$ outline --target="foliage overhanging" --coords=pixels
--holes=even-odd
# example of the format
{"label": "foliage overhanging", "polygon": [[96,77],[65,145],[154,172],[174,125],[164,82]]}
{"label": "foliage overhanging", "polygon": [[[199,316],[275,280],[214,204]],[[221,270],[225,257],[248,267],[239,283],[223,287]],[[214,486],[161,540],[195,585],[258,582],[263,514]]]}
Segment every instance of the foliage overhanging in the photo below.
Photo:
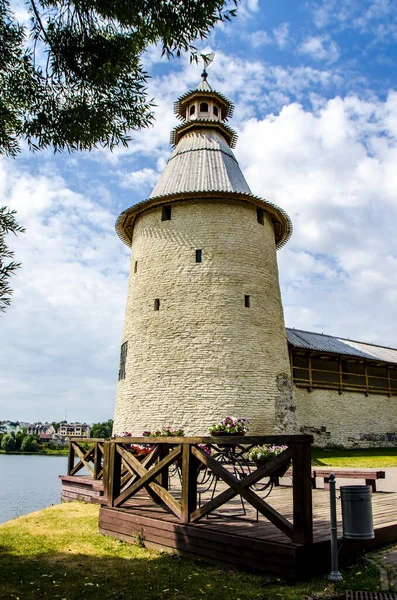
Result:
{"label": "foliage overhanging", "polygon": [[9,286],[9,277],[17,271],[21,265],[13,260],[14,254],[7,246],[5,238],[8,233],[22,233],[26,230],[16,222],[15,215],[17,211],[11,211],[4,206],[0,208],[0,312],[4,312],[11,302],[12,290]]}
{"label": "foliage overhanging", "polygon": [[29,27],[20,26],[8,0],[0,0],[0,84],[2,92],[0,99],[0,153],[14,157],[19,150],[21,140],[26,140],[30,148],[34,150],[52,147],[54,151],[90,150],[98,146],[113,148],[119,144],[127,145],[130,140],[130,131],[148,127],[153,121],[153,101],[148,99],[146,87],[148,75],[142,65],[142,55],[149,44],[160,44],[163,54],[172,57],[188,51],[192,60],[197,60],[198,54],[193,42],[197,39],[205,39],[217,22],[229,20],[236,14],[236,8],[226,8],[231,5],[237,6],[239,0],[143,0],[128,2],[121,0],[27,0],[30,17]]}

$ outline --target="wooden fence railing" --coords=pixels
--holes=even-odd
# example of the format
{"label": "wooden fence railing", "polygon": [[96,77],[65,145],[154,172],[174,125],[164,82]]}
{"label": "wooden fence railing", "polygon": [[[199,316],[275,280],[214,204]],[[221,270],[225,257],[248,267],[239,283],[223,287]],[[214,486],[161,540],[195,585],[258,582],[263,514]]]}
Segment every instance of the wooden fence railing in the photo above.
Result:
{"label": "wooden fence railing", "polygon": [[[76,438],[69,441],[68,468],[68,475],[72,476],[75,475],[85,467],[94,480],[98,480],[103,478],[104,457],[104,445],[105,439],[101,438]],[[74,462],[78,460],[76,464]]]}
{"label": "wooden fence railing", "polygon": [[[294,542],[302,544],[312,543],[313,538],[311,473],[311,452],[312,436],[304,435],[265,436],[167,437],[146,438],[142,437],[117,438],[104,442],[104,489],[108,507],[120,508],[143,488],[156,503],[162,503],[183,523],[195,523],[216,510],[230,500],[238,496],[254,508]],[[292,522],[270,505],[255,489],[256,484],[290,462],[293,470],[293,517]],[[201,446],[221,448],[235,447],[241,455],[257,444],[271,444],[288,446],[283,452],[260,467],[253,466],[247,471],[243,471],[237,476],[225,461],[218,461]],[[219,481],[224,482],[221,492],[198,505],[198,491],[197,480],[200,467],[209,469]],[[169,468],[178,464],[181,482],[180,497],[175,497],[169,489]],[[130,452],[131,445],[150,444],[151,452],[141,461]],[[88,453],[80,460],[87,461]]]}

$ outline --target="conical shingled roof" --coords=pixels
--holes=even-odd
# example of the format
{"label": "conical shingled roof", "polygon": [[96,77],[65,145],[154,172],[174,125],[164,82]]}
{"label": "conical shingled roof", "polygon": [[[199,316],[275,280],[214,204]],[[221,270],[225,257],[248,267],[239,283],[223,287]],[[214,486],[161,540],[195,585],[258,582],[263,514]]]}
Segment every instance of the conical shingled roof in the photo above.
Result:
{"label": "conical shingled roof", "polygon": [[182,137],[169,160],[166,167],[152,193],[150,197],[155,197],[185,192],[202,191],[224,191],[229,192],[252,193],[242,173],[238,163],[232,151],[221,134],[217,130],[210,128],[202,129],[195,129],[187,133]]}

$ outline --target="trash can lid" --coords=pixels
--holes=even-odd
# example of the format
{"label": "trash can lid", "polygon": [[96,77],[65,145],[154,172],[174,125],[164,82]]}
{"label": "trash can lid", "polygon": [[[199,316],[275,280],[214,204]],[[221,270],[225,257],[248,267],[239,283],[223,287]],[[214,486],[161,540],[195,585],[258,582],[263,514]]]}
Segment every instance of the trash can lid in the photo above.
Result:
{"label": "trash can lid", "polygon": [[367,485],[347,485],[343,486],[340,486],[340,489],[341,493],[360,494],[371,492],[371,486]]}

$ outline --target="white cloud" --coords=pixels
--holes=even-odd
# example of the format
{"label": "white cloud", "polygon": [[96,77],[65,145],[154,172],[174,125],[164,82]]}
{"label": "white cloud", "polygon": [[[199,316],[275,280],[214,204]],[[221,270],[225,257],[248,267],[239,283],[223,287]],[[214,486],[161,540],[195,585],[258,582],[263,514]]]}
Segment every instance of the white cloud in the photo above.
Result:
{"label": "white cloud", "polygon": [[241,0],[238,6],[238,15],[239,19],[247,19],[252,18],[253,14],[251,13],[257,13],[259,10],[259,0]]}
{"label": "white cloud", "polygon": [[284,49],[286,46],[288,42],[289,34],[289,24],[285,22],[281,24],[278,27],[273,29],[273,33],[275,41],[277,45],[280,49]]}
{"label": "white cloud", "polygon": [[128,172],[118,171],[119,182],[120,186],[124,188],[130,188],[140,190],[154,187],[159,178],[161,173],[157,172],[150,168],[146,168],[136,171]]}
{"label": "white cloud", "polygon": [[325,61],[330,64],[331,64],[337,61],[340,55],[340,50],[337,44],[327,36],[309,36],[303,40],[298,49],[303,54],[310,55],[315,61]]}
{"label": "white cloud", "polygon": [[253,192],[285,208],[295,224],[293,237],[279,255],[284,304],[287,325],[396,346],[396,330],[393,318],[397,288],[397,241],[393,231],[397,216],[395,163],[397,158],[397,135],[395,117],[397,106],[397,94],[391,93],[385,101],[367,102],[357,97],[337,98],[323,102],[317,110],[309,111],[296,104],[287,105],[278,116],[270,115],[262,120],[252,119],[244,125],[237,150],[238,157]]}
{"label": "white cloud", "polygon": [[92,419],[94,406],[98,419],[111,416],[113,409],[122,321],[122,299],[125,295],[128,263],[127,252],[114,233],[115,215],[100,203],[100,198],[94,199],[73,191],[59,175],[32,175],[13,161],[1,160],[0,165],[3,203],[18,211],[17,220],[26,227],[26,233],[10,241],[17,260],[22,262],[22,268],[11,281],[15,291],[11,308],[1,318],[0,353],[2,357],[0,372],[0,411],[3,418],[42,419],[63,418],[66,408],[70,419]]}
{"label": "white cloud", "polygon": [[241,33],[242,37],[248,39],[249,43],[256,49],[262,46],[270,45],[274,45],[283,50],[287,45],[289,38],[289,23],[282,23],[281,25],[273,29],[271,34],[264,30],[258,30],[248,34],[246,33]]}
{"label": "white cloud", "polygon": [[248,38],[251,44],[254,48],[258,48],[265,45],[269,45],[273,43],[273,41],[270,35],[264,30],[259,30],[249,34]]}
{"label": "white cloud", "polygon": [[317,27],[321,29],[329,27],[336,26],[342,29],[353,29],[361,33],[368,33],[374,37],[373,41],[389,43],[397,39],[397,6],[394,0],[345,0],[341,3],[340,0],[311,0],[308,5],[309,9],[312,13],[314,22]]}

